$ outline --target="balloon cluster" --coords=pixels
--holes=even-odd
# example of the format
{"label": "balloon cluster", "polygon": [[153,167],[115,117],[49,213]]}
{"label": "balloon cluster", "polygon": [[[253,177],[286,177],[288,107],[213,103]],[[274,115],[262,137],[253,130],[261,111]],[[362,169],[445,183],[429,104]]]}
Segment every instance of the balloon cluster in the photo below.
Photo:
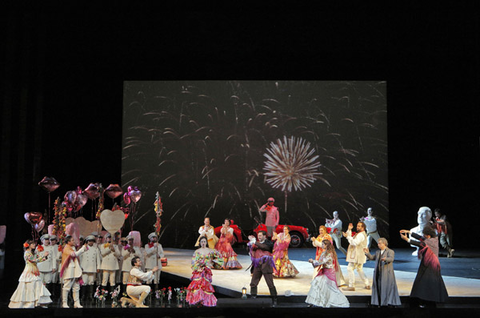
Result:
{"label": "balloon cluster", "polygon": [[43,218],[43,214],[39,212],[28,212],[24,214],[24,218],[32,227],[32,231],[34,230],[38,233],[42,231],[45,225],[45,221]]}
{"label": "balloon cluster", "polygon": [[69,191],[68,190],[64,196],[64,204],[65,204],[67,208],[67,212],[71,213],[72,211],[77,212],[79,212],[83,207],[86,203],[88,199],[88,197],[85,193],[81,188],[82,187],[77,186],[76,190]]}
{"label": "balloon cluster", "polygon": [[124,202],[127,206],[131,204],[131,202],[136,203],[140,200],[142,196],[142,192],[141,192],[136,185],[135,187],[129,186],[123,196]]}

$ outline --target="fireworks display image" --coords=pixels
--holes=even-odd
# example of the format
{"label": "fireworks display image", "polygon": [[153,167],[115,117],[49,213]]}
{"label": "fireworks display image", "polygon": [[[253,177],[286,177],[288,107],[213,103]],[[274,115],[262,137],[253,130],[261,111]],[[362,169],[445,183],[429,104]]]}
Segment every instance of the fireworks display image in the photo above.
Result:
{"label": "fireworks display image", "polygon": [[274,197],[279,208],[281,224],[293,224],[308,227],[314,233],[336,209],[344,223],[355,222],[366,213],[368,206],[373,208],[380,232],[388,234],[388,170],[386,82],[304,81],[142,81],[124,83],[124,99],[122,169],[122,187],[134,185],[140,188],[145,199],[139,201],[135,229],[148,234],[155,222],[155,214],[149,202],[154,202],[156,191],[160,193],[165,212],[162,217],[161,241],[164,246],[191,248],[197,239],[197,231],[205,216],[210,216],[212,225],[219,226],[227,216],[244,229],[255,228],[254,217],[261,218],[258,208],[265,203],[267,197]]}

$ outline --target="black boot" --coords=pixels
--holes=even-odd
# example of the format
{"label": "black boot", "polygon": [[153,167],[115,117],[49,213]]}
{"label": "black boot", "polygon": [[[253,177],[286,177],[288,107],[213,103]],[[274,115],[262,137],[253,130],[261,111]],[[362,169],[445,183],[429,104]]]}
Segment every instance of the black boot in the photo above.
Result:
{"label": "black boot", "polygon": [[277,305],[277,291],[275,287],[271,287],[273,288],[269,288],[271,297],[272,297],[272,307],[276,307]]}
{"label": "black boot", "polygon": [[257,287],[251,287],[251,298],[255,299],[256,297],[257,299]]}
{"label": "black boot", "polygon": [[81,303],[85,303],[85,302],[86,296],[85,298],[86,290],[86,286],[84,285],[82,286],[80,286],[80,297]]}

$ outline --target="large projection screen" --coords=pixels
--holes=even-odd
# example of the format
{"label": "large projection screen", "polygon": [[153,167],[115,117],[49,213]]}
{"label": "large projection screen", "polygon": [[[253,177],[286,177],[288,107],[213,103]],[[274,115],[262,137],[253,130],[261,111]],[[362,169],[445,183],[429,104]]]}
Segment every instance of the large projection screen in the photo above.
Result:
{"label": "large projection screen", "polygon": [[317,234],[319,226],[325,224],[325,218],[332,218],[332,211],[338,211],[345,230],[349,222],[356,223],[372,206],[381,236],[388,236],[388,164],[386,81],[128,81],[124,83],[123,137],[122,162],[122,185],[136,187],[142,191],[142,198],[136,205],[136,213],[133,226],[129,217],[125,228],[141,231],[144,243],[148,234],[154,230],[155,217],[154,204],[156,191],[160,194],[163,204],[162,228],[160,240],[165,247],[192,248],[198,236],[198,229],[207,215],[213,226],[220,226],[225,218],[230,218],[247,233],[256,226],[255,218],[262,220],[265,216],[257,210],[272,196],[280,212],[280,223],[308,227],[311,234]]}

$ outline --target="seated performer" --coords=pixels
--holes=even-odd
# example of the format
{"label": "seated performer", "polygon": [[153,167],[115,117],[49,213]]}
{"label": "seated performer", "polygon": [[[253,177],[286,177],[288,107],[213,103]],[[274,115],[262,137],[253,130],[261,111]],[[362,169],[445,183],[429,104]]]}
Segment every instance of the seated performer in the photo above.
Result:
{"label": "seated performer", "polygon": [[371,305],[380,306],[400,306],[401,302],[399,296],[393,267],[394,255],[395,255],[394,251],[388,248],[388,241],[384,238],[378,238],[378,244],[379,250],[376,251],[375,256],[371,255],[368,248],[364,248],[364,252],[369,260],[375,260],[375,267],[373,275],[373,279],[371,301]]}
{"label": "seated performer", "polygon": [[305,302],[311,306],[326,307],[349,307],[349,303],[347,299],[337,286],[335,270],[335,266],[337,266],[338,262],[335,250],[333,246],[329,240],[322,240],[322,247],[323,251],[318,261],[311,259],[308,261],[313,264],[314,267],[317,267],[317,275],[311,283],[311,287],[307,295]]}
{"label": "seated performer", "polygon": [[[437,249],[437,254],[433,251],[428,241],[436,238],[435,230],[432,227],[428,226],[423,229],[423,236],[407,230],[401,230],[400,233],[402,239],[410,243],[419,247],[418,257],[422,259],[421,260],[417,274],[412,287],[410,297],[419,300],[419,306],[422,307],[428,306],[435,307],[437,303],[442,303],[446,301],[448,297],[448,293],[441,275],[441,270]],[[418,242],[408,238],[407,233],[418,241]]]}
{"label": "seated performer", "polygon": [[214,294],[214,289],[211,283],[212,281],[212,273],[211,268],[214,268],[214,263],[218,263],[220,267],[223,265],[223,258],[218,251],[208,248],[208,239],[204,236],[199,239],[200,248],[195,251],[192,260],[192,273],[191,282],[187,288],[187,292],[186,301],[191,305],[201,305],[209,307],[216,307],[217,299]]}
{"label": "seated performer", "polygon": [[231,245],[234,239],[233,232],[233,228],[230,227],[230,219],[225,219],[224,223],[220,231],[221,235],[219,240],[215,246],[215,249],[222,255],[224,260],[223,267],[217,269],[241,269],[242,265],[237,261],[237,255],[233,249]]}
{"label": "seated performer", "polygon": [[211,218],[207,217],[204,220],[204,225],[200,227],[198,231],[199,235],[199,237],[196,242],[195,247],[201,246],[199,244],[199,242],[200,238],[204,236],[207,237],[208,241],[208,245],[210,249],[214,249],[216,244],[219,240],[214,231],[214,227],[210,225],[210,219]]}
{"label": "seated performer", "polygon": [[275,240],[273,251],[273,256],[275,267],[273,272],[273,276],[278,278],[291,277],[295,277],[299,272],[291,262],[288,256],[288,249],[291,239],[289,233],[289,227],[285,225],[283,229],[283,233],[278,234],[274,231],[272,240]]}
{"label": "seated performer", "polygon": [[126,307],[127,303],[131,304],[138,308],[148,308],[148,306],[144,305],[144,301],[151,291],[151,287],[147,285],[143,285],[143,282],[147,281],[151,281],[155,272],[158,271],[158,267],[154,267],[151,271],[143,272],[141,268],[142,264],[140,257],[136,256],[131,260],[132,269],[130,271],[130,275],[127,284],[127,288],[126,290],[127,294],[130,298],[123,297],[120,299],[122,307]]}
{"label": "seated performer", "polygon": [[50,298],[50,293],[44,285],[40,276],[40,273],[36,264],[45,261],[49,255],[48,251],[43,254],[43,256],[35,255],[35,251],[36,243],[32,240],[27,240],[23,246],[25,251],[24,255],[25,267],[20,277],[18,286],[11,298],[8,307],[17,309],[32,308],[39,306],[46,308],[48,304],[52,302]]}

